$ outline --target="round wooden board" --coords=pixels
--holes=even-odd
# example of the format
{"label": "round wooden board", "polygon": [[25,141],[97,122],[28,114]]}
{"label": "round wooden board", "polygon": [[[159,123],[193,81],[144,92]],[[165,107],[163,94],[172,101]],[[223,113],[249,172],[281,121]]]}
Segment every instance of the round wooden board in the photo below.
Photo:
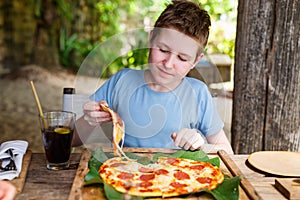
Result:
{"label": "round wooden board", "polygon": [[283,176],[300,177],[300,152],[277,151],[276,151],[259,151],[261,152],[256,152],[251,154],[248,158],[248,162],[254,167],[260,170],[271,174]]}

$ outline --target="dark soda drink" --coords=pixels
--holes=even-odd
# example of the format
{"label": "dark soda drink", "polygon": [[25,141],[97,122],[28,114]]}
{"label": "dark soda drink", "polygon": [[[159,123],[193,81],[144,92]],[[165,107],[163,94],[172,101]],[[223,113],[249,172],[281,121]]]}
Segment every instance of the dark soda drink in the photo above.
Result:
{"label": "dark soda drink", "polygon": [[42,131],[44,146],[45,151],[48,162],[53,163],[65,163],[69,161],[69,159],[71,151],[71,146],[73,135],[73,130],[69,130],[71,129],[68,127],[64,127],[60,126],[58,127],[49,127],[45,130],[46,129],[42,130]]}

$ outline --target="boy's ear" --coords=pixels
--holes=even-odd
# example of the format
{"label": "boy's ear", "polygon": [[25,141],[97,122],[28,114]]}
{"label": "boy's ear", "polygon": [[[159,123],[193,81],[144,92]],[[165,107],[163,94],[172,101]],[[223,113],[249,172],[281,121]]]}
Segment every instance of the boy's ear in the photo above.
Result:
{"label": "boy's ear", "polygon": [[204,53],[202,53],[200,54],[196,57],[194,65],[192,66],[192,70],[200,60],[204,57]]}

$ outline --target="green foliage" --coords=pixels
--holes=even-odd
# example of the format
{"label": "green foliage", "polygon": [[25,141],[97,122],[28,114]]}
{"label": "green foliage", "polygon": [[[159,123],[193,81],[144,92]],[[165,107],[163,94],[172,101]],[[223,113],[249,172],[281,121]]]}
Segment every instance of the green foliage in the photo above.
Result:
{"label": "green foliage", "polygon": [[120,70],[124,68],[141,69],[143,69],[145,64],[147,64],[148,56],[148,49],[136,49],[138,50],[133,50],[129,51],[126,55],[118,57],[113,63],[108,66],[107,70],[106,77],[108,77],[114,74]]}
{"label": "green foliage", "polygon": [[60,13],[68,20],[71,20],[72,16],[72,12],[69,4],[63,0],[55,0],[55,3],[58,5]]}
{"label": "green foliage", "polygon": [[[64,27],[61,30],[59,40],[59,58],[60,64],[73,71],[76,72],[81,64],[84,58],[91,52],[94,47],[87,39],[80,39],[77,34],[72,34],[68,39],[67,35],[66,30]],[[97,46],[97,43],[93,44]]]}
{"label": "green foliage", "polygon": [[166,154],[158,153],[154,155],[153,160],[155,161],[160,157],[164,157],[181,158],[190,159],[192,160],[206,162],[210,163],[218,167],[220,167],[220,160],[218,157],[212,158],[210,159],[205,152],[200,150],[198,151],[192,151],[178,150],[178,151],[172,154]]}
{"label": "green foliage", "polygon": [[84,178],[85,184],[86,185],[102,184],[103,182],[102,178],[101,178],[97,169],[93,167],[92,167],[85,176]]}
{"label": "green foliage", "polygon": [[[70,20],[72,16],[72,12],[68,3],[63,0],[55,0],[54,3],[57,4],[59,12],[65,18],[69,20]],[[34,11],[35,17],[40,18],[42,17],[42,0],[35,0],[35,6]]]}
{"label": "green foliage", "polygon": [[239,185],[241,177],[237,176],[231,178],[228,176],[226,174],[223,182],[220,186],[215,189],[211,191],[207,191],[207,192],[212,194],[215,198],[215,199],[219,200],[238,199],[239,199],[239,190],[237,186]]}
{"label": "green foliage", "polygon": [[207,47],[207,53],[211,54],[216,53],[220,53],[229,55],[232,59],[234,56],[234,52],[235,36],[236,30],[237,10],[237,6],[238,0],[200,0],[200,3],[204,9],[208,12],[211,17],[212,23],[212,28],[210,34],[209,41]]}

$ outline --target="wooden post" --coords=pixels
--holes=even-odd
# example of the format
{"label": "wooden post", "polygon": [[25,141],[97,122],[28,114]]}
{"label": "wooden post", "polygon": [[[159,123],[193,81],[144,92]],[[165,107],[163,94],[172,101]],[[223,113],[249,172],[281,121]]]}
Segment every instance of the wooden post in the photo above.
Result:
{"label": "wooden post", "polygon": [[300,151],[300,145],[300,52],[300,1],[269,0],[257,1],[239,0],[238,11],[238,15],[234,77],[233,117],[232,120],[232,143],[235,153],[249,153],[261,150],[279,150]]}

